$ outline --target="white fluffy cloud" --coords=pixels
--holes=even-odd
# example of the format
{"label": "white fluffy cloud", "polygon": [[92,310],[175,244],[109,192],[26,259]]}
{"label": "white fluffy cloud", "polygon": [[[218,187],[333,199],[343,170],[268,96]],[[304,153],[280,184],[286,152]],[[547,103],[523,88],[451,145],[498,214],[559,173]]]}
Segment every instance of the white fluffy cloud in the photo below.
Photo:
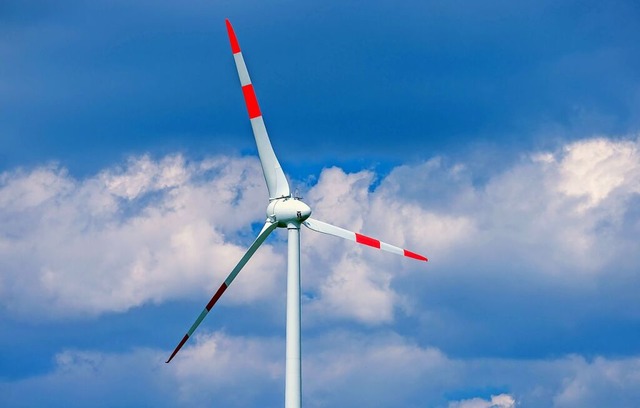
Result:
{"label": "white fluffy cloud", "polygon": [[[631,141],[620,141],[616,142],[603,138],[575,143],[565,147],[558,168],[560,179],[558,185],[559,190],[569,196],[579,197],[583,200],[577,209],[584,210],[595,207],[617,190],[623,194],[640,193],[640,153],[638,143]],[[554,157],[550,157],[551,163],[556,161]]]}
{"label": "white fluffy cloud", "polygon": [[[347,173],[338,168],[325,169],[306,195],[316,218],[428,255],[430,262],[426,265],[303,229],[303,280],[307,321],[349,320],[371,325],[392,323],[399,308],[409,312],[422,301],[399,291],[398,281],[429,285],[428,278],[475,276],[480,269],[491,282],[491,273],[508,273],[534,279],[538,276],[562,276],[561,285],[581,285],[606,274],[615,283],[616,273],[628,273],[640,260],[637,237],[640,232],[640,216],[635,209],[640,191],[640,152],[638,141],[597,138],[573,142],[557,152],[539,152],[526,156],[509,168],[478,184],[465,163],[451,163],[442,158],[397,167],[379,181],[371,171]],[[263,222],[266,194],[259,165],[254,158],[218,158],[189,163],[182,156],[169,156],[157,161],[143,156],[85,179],[76,179],[55,165],[3,173],[0,177],[0,300],[13,315],[93,315],[108,311],[123,311],[142,304],[182,298],[198,293],[213,293],[254,237],[249,225]],[[256,254],[227,296],[232,304],[280,297],[283,285],[285,248],[272,238]],[[636,301],[626,310],[640,310]]]}
{"label": "white fluffy cloud", "polygon": [[[180,156],[170,156],[158,161],[145,157],[131,159],[123,168],[109,169],[83,180],[76,180],[54,164],[29,171],[20,170],[2,174],[0,181],[0,267],[3,273],[0,279],[0,295],[4,306],[18,316],[42,313],[49,315],[94,315],[106,311],[122,311],[149,302],[160,302],[202,292],[212,293],[243,254],[254,233],[250,230],[251,222],[262,222],[264,192],[259,164],[253,159],[215,159],[189,164]],[[251,279],[252,285],[239,285],[227,296],[231,302],[246,302],[268,296],[275,288],[283,267],[283,256],[267,244],[254,257],[237,281]]]}
{"label": "white fluffy cloud", "polygon": [[[423,277],[448,275],[453,279],[476,279],[480,270],[488,283],[506,273],[530,280],[551,281],[570,290],[594,285],[606,276],[613,281],[627,279],[640,260],[639,252],[640,216],[635,209],[640,199],[640,145],[638,141],[595,138],[570,143],[556,152],[537,152],[524,156],[512,166],[479,184],[464,163],[451,163],[439,157],[419,164],[398,166],[376,186],[375,175],[369,171],[348,174],[337,168],[325,169],[308,194],[315,217],[425,254],[431,259],[427,265],[406,261],[329,237],[306,234],[304,247],[307,263],[313,265],[312,276],[306,276],[307,289],[316,296],[308,305],[314,320],[335,316],[371,324],[390,323],[398,306],[408,311],[419,299],[408,299],[394,288],[394,281],[399,277],[428,285]],[[630,309],[640,311],[640,304],[633,302]]]}
{"label": "white fluffy cloud", "polygon": [[284,361],[282,340],[269,338],[251,338],[227,335],[222,332],[197,336],[194,346],[187,349],[169,365],[162,367],[165,374],[173,377],[172,381],[176,388],[175,397],[181,405],[198,406],[209,406],[213,401],[222,406],[253,406],[260,405],[260,401],[269,398],[279,399],[283,395]]}
{"label": "white fluffy cloud", "polygon": [[[416,166],[401,166],[390,173],[376,192],[386,198],[381,201],[388,203],[394,196],[405,197],[423,209],[430,209],[440,219],[447,217],[464,221],[460,226],[460,234],[449,239],[445,234],[446,248],[437,248],[431,256],[435,262],[444,254],[459,259],[459,254],[473,255],[475,262],[493,263],[498,255],[500,260],[507,258],[533,267],[542,273],[565,272],[583,273],[587,272],[602,273],[604,264],[630,248],[622,230],[629,210],[633,209],[632,200],[637,199],[640,187],[640,154],[638,141],[616,141],[604,138],[596,138],[570,143],[559,151],[535,153],[524,157],[511,167],[482,183],[473,182],[475,175],[470,173],[462,163],[449,165],[438,159]],[[457,231],[450,222],[443,230]],[[423,227],[421,233],[429,237],[429,230]]]}
{"label": "white fluffy cloud", "polygon": [[462,400],[449,403],[449,408],[514,408],[516,403],[515,399],[511,395],[505,394],[500,394],[498,395],[492,395],[489,400],[481,398],[475,398]]}
{"label": "white fluffy cloud", "polygon": [[[347,174],[339,168],[330,168],[323,171],[317,184],[309,191],[308,198],[314,212],[312,216],[335,225],[372,236],[393,244],[423,253],[428,249],[446,251],[455,242],[464,238],[473,228],[472,221],[465,216],[438,214],[415,203],[408,202],[400,195],[392,194],[383,189],[371,191],[375,176],[369,171]],[[309,233],[305,237],[304,253],[308,264],[314,265],[313,274],[307,278],[309,290],[317,292],[317,299],[309,305],[312,318],[338,317],[356,320],[368,324],[388,323],[393,320],[394,308],[404,300],[390,287],[393,278],[411,270],[417,273],[425,273],[428,269],[424,264],[383,253],[332,237]]]}

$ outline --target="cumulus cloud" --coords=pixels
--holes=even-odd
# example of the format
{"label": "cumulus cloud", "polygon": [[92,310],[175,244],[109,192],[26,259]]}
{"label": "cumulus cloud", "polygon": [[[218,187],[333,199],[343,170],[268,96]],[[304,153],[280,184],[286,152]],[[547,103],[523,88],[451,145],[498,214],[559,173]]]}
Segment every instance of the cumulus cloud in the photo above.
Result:
{"label": "cumulus cloud", "polygon": [[[445,249],[473,229],[472,221],[466,217],[437,213],[416,203],[407,202],[403,196],[394,194],[382,189],[372,189],[375,179],[375,175],[367,170],[349,174],[338,168],[330,168],[323,171],[316,185],[309,192],[308,197],[314,212],[312,216],[338,226],[369,235],[390,243],[424,253],[431,243],[433,250]],[[303,254],[311,265],[315,266],[308,281],[309,290],[317,292],[317,299],[309,305],[312,318],[338,317],[355,320],[367,324],[389,323],[393,320],[394,308],[404,300],[391,287],[392,278],[408,271],[425,271],[424,265],[387,254],[383,254],[336,238],[317,234],[306,234]]]}
{"label": "cumulus cloud", "polygon": [[573,143],[565,148],[561,157],[558,170],[560,175],[558,186],[559,190],[569,196],[579,197],[583,199],[578,209],[583,211],[596,206],[617,190],[623,194],[640,193],[640,155],[638,143],[630,141],[613,142],[604,138],[600,138],[583,142]]}
{"label": "cumulus cloud", "polygon": [[[169,156],[159,160],[143,157],[133,158],[122,167],[109,169],[82,180],[75,179],[55,165],[3,173],[0,179],[0,267],[3,272],[0,281],[2,305],[16,315],[93,315],[108,311],[122,311],[149,302],[157,303],[201,292],[212,293],[240,258],[253,238],[251,222],[263,222],[265,193],[260,167],[255,159],[235,159],[217,158],[189,164],[182,156]],[[283,264],[283,254],[274,252],[271,244],[266,244],[254,257],[237,281],[249,279],[255,284],[241,284],[227,295],[230,302],[245,302],[263,298],[275,289]]]}
{"label": "cumulus cloud", "polygon": [[[637,238],[640,231],[640,215],[635,209],[640,199],[640,150],[638,141],[594,138],[571,143],[554,152],[533,152],[524,156],[513,165],[480,183],[465,163],[443,158],[434,158],[422,163],[398,166],[380,181],[371,171],[347,173],[337,168],[325,169],[307,196],[314,211],[314,217],[426,254],[431,260],[425,267],[329,237],[306,234],[303,247],[307,263],[314,266],[309,277],[305,275],[307,290],[312,293],[309,309],[314,320],[336,317],[371,324],[384,324],[393,321],[396,309],[410,311],[423,301],[397,291],[399,279],[414,287],[416,281],[424,285],[423,298],[433,294],[428,288],[435,280],[454,279],[466,279],[468,287],[461,292],[472,292],[481,271],[484,282],[500,281],[505,273],[533,282],[580,291],[597,284],[598,279],[626,280],[640,261]],[[515,297],[514,288],[503,294],[508,298]],[[632,310],[640,310],[639,302],[633,302]]]}
{"label": "cumulus cloud", "polygon": [[506,394],[501,394],[497,395],[492,395],[489,400],[481,398],[475,398],[462,400],[449,403],[449,408],[511,408],[515,407],[516,402],[514,398],[510,395]]}
{"label": "cumulus cloud", "polygon": [[[456,257],[461,250],[490,263],[499,248],[500,254],[534,267],[540,272],[604,272],[603,265],[609,260],[619,255],[616,243],[626,244],[621,230],[627,219],[632,200],[637,198],[639,191],[640,154],[637,141],[596,138],[570,143],[558,152],[538,152],[525,156],[517,163],[482,183],[474,182],[474,175],[461,163],[450,164],[438,159],[419,165],[398,167],[383,181],[377,192],[384,197],[403,196],[424,210],[429,208],[441,221],[445,216],[463,221],[458,223],[461,234],[450,239],[444,234],[445,249],[436,247],[434,261],[443,254]],[[450,222],[444,230],[457,230]],[[429,236],[429,229],[421,228],[422,235]]]}
{"label": "cumulus cloud", "polygon": [[183,354],[172,362],[172,366],[164,367],[164,373],[173,377],[176,389],[175,398],[183,405],[208,406],[215,400],[218,405],[231,406],[251,406],[260,405],[260,401],[271,399],[280,399],[283,392],[284,365],[283,342],[281,338],[250,338],[238,336],[230,336],[223,333],[203,334],[196,337],[195,346],[185,349]]}
{"label": "cumulus cloud", "polygon": [[[637,141],[596,138],[573,142],[554,152],[532,152],[510,167],[480,183],[465,163],[442,158],[397,167],[379,181],[371,170],[348,173],[338,168],[325,168],[306,196],[314,217],[427,255],[431,261],[425,265],[304,229],[302,240],[306,321],[348,320],[370,325],[390,324],[398,311],[429,310],[425,300],[438,298],[439,293],[428,292],[446,279],[465,279],[471,292],[480,269],[486,283],[505,273],[543,282],[563,277],[553,283],[566,287],[587,287],[605,275],[614,289],[617,273],[634,280],[633,267],[638,264],[637,237],[640,232],[640,213],[634,209],[640,198],[640,155]],[[133,158],[121,166],[107,169],[94,176],[77,180],[57,165],[5,172],[0,177],[0,268],[0,292],[3,306],[15,315],[93,315],[109,311],[123,311],[142,304],[183,298],[197,292],[212,293],[243,253],[256,232],[248,230],[251,224],[263,222],[266,192],[258,161],[252,158],[215,158],[192,163],[178,155],[155,160],[148,157]],[[256,254],[227,296],[232,304],[276,298],[284,286],[285,248],[272,238]],[[633,301],[625,309],[640,312],[640,305]]]}

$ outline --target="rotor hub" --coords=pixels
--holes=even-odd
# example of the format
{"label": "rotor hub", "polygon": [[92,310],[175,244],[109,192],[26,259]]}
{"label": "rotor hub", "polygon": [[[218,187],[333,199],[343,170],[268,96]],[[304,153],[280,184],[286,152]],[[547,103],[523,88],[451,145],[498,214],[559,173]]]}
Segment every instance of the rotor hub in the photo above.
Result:
{"label": "rotor hub", "polygon": [[297,198],[288,197],[271,201],[267,208],[267,217],[270,221],[278,224],[278,227],[286,227],[290,224],[298,225],[307,219],[311,214],[311,210],[309,206]]}

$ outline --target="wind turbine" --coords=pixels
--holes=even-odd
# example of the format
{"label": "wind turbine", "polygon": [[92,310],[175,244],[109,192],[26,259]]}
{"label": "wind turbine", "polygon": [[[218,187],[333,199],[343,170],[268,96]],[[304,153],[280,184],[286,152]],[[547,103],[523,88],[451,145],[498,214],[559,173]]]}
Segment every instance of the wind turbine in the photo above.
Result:
{"label": "wind turbine", "polygon": [[267,218],[263,227],[255,240],[216,292],[174,350],[166,362],[169,363],[183,346],[258,248],[275,228],[288,228],[288,262],[287,285],[285,404],[285,408],[299,408],[301,404],[300,279],[300,242],[299,233],[301,224],[314,231],[338,237],[421,261],[427,261],[426,257],[361,234],[357,233],[311,218],[311,208],[297,197],[292,196],[287,180],[272,147],[242,53],[231,23],[226,19],[226,25],[233,55],[256,143],[269,195],[269,201],[266,212]]}

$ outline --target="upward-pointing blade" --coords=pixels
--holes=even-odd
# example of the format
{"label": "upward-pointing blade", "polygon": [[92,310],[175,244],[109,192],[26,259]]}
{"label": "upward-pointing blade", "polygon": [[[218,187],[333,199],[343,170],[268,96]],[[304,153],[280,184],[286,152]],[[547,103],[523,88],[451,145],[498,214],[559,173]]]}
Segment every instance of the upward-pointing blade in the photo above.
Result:
{"label": "upward-pointing blade", "polygon": [[213,296],[209,302],[185,335],[176,347],[169,358],[165,363],[169,363],[195,331],[202,321],[235,278],[240,271],[272,231],[276,228],[277,224],[275,223],[267,222],[264,226],[256,239],[220,287]]}
{"label": "upward-pointing blade", "polygon": [[303,222],[305,226],[312,230],[326,234],[335,236],[369,246],[421,261],[429,261],[426,257],[408,250],[394,246],[370,237],[341,228],[312,218],[309,218]]}
{"label": "upward-pointing blade", "polygon": [[240,47],[233,29],[229,20],[226,20],[226,25],[233,55],[241,84],[244,97],[264,174],[270,198],[277,198],[290,196],[290,191],[288,183],[284,173],[273,150],[251,80],[241,52]]}

